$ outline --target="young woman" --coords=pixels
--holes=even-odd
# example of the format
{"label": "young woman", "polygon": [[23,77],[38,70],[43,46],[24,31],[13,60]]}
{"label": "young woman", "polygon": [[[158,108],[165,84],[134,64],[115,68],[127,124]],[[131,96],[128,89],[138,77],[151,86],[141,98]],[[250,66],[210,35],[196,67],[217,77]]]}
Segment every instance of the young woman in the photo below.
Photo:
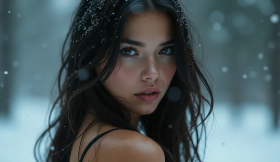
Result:
{"label": "young woman", "polygon": [[[55,119],[49,124],[49,128],[43,132],[36,143],[34,151],[37,162],[39,160],[37,152],[44,137],[50,134],[51,142],[45,162],[84,162],[88,161],[97,162],[128,162],[203,161],[199,148],[201,136],[205,128],[204,121],[212,111],[213,105],[213,95],[210,87],[196,63],[193,53],[191,28],[185,15],[181,8],[181,4],[175,0],[82,0],[77,10],[69,32],[63,46],[62,55],[62,64],[58,77],[58,86],[59,94],[52,107],[49,118],[56,107],[59,112]],[[210,96],[210,102],[202,95],[199,80],[203,83]],[[205,100],[210,106],[210,111],[205,115],[203,105]],[[54,138],[51,136],[54,131]]]}

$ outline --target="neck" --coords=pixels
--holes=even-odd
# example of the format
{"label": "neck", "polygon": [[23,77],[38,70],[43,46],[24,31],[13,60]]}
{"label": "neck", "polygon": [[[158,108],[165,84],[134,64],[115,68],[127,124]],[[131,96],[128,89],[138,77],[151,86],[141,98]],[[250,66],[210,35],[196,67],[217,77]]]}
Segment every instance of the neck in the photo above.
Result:
{"label": "neck", "polygon": [[131,112],[130,115],[131,113],[131,119],[130,123],[136,130],[138,127],[138,122],[140,119],[140,115],[136,114]]}

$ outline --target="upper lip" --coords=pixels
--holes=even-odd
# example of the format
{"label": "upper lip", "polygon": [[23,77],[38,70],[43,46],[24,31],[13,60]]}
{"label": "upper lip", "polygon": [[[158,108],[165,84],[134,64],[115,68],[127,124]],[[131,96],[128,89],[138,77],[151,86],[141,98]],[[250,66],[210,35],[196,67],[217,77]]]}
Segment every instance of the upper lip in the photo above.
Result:
{"label": "upper lip", "polygon": [[158,92],[159,94],[160,91],[158,87],[154,86],[155,87],[148,87],[143,90],[140,92],[135,95],[141,94],[147,92]]}

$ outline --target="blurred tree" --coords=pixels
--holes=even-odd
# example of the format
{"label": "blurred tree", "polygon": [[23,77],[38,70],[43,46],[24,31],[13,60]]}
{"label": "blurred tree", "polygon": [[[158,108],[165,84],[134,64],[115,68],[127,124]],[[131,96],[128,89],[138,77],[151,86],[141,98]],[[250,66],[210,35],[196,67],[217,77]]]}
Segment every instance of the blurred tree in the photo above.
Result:
{"label": "blurred tree", "polygon": [[[233,113],[237,118],[242,113],[241,104],[246,103],[264,103],[271,107],[271,112],[275,116],[272,118],[275,127],[279,127],[280,103],[279,93],[280,87],[280,80],[279,76],[280,66],[280,33],[280,22],[272,24],[269,20],[269,16],[273,14],[280,15],[280,0],[253,0],[255,1],[239,0],[227,1],[221,0],[209,1],[201,0],[195,1],[191,0],[187,0],[186,7],[194,14],[192,17],[198,28],[204,42],[204,47],[207,60],[206,65],[214,79],[214,84],[213,89],[216,102],[223,101],[231,102]],[[275,48],[271,49],[271,44],[275,44]],[[269,70],[263,69],[268,66]]]}
{"label": "blurred tree", "polygon": [[[274,24],[273,25],[272,36],[271,36],[275,45],[275,47],[272,53],[271,62],[271,70],[273,78],[272,81],[271,94],[272,92],[271,104],[272,110],[273,108],[274,122],[274,127],[277,128],[278,128],[279,124],[279,116],[280,102],[280,98],[278,93],[276,92],[280,90],[280,81],[279,77],[280,65],[279,66],[280,60],[280,41],[279,37],[280,29],[280,23],[278,19],[278,23]],[[273,0],[273,1],[275,8],[275,14],[280,15],[280,8],[275,6],[280,6],[280,1],[278,0]]]}
{"label": "blurred tree", "polygon": [[12,18],[11,20],[12,15],[12,11],[10,11],[11,7],[11,1],[7,0],[3,0],[1,1],[0,2],[0,33],[1,37],[0,50],[0,113],[5,115],[9,115],[10,101],[9,103],[11,88],[11,74],[10,76],[11,70],[11,64],[12,52],[11,43],[12,39],[11,24]]}

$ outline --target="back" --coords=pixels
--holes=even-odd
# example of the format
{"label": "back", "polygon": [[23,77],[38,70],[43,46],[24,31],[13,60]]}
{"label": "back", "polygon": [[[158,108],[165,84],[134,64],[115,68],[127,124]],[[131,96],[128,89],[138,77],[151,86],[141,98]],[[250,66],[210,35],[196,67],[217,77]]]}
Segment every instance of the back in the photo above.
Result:
{"label": "back", "polygon": [[[106,161],[115,162],[164,162],[165,160],[163,151],[159,145],[151,139],[139,133],[134,131],[118,129],[119,130],[114,130],[102,136],[87,149],[88,144],[98,135],[94,129],[90,129],[84,134],[84,139],[81,143],[80,153],[79,150],[79,146],[81,139],[81,137],[75,142],[72,148],[70,159],[70,162],[78,162],[78,154],[79,156],[79,160],[81,159],[83,150],[86,150],[83,157],[83,162],[89,161],[96,162],[108,162]],[[107,131],[116,128],[109,126],[102,126],[99,135]]]}

